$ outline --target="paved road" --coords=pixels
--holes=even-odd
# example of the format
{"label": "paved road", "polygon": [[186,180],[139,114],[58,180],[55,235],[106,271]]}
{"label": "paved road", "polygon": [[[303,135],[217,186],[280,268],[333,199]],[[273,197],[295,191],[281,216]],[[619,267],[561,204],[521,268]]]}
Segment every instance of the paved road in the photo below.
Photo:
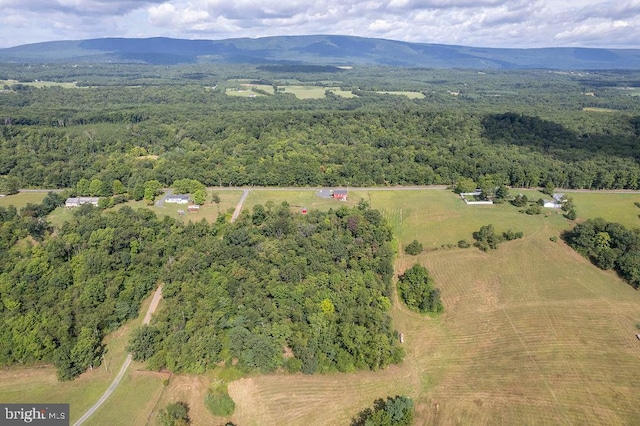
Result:
{"label": "paved road", "polygon": [[[81,417],[74,424],[74,426],[78,426],[84,423],[94,412],[98,410],[101,406],[109,397],[120,383],[132,361],[132,357],[129,353],[118,374],[108,388],[96,403]],[[156,290],[153,296],[152,300],[143,320],[143,325],[148,325],[152,315],[155,311],[162,297],[162,286],[160,285]]]}
{"label": "paved road", "polygon": [[240,214],[242,210],[242,207],[249,193],[249,189],[244,189],[243,193],[239,201],[231,218],[231,222],[235,222],[235,221]]}

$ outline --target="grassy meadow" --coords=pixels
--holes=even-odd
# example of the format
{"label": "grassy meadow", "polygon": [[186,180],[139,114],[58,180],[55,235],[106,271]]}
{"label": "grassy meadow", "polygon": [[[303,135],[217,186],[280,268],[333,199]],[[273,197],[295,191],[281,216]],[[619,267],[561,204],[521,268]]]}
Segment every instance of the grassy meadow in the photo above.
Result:
{"label": "grassy meadow", "polygon": [[[283,190],[251,189],[243,207],[287,201],[293,209],[324,209],[355,206],[361,198],[383,213],[393,228],[399,249],[416,238],[426,249],[418,256],[405,255],[399,250],[395,268],[398,274],[418,261],[427,267],[441,290],[446,312],[439,316],[420,315],[395,302],[391,312],[396,330],[405,334],[405,362],[379,371],[321,375],[285,374],[253,375],[230,382],[229,391],[237,407],[231,418],[213,418],[202,403],[208,386],[222,370],[218,369],[201,376],[173,375],[166,387],[161,383],[169,374],[144,371],[144,365],[133,363],[119,388],[87,424],[158,424],[158,412],[170,402],[181,400],[189,404],[194,425],[224,424],[227,420],[240,425],[288,424],[295,425],[349,424],[351,418],[378,398],[404,393],[415,400],[417,425],[482,424],[635,424],[640,415],[636,397],[640,374],[640,343],[635,336],[640,318],[640,294],[611,272],[599,270],[559,240],[554,242],[549,239],[574,226],[558,210],[544,209],[542,215],[528,216],[512,205],[469,206],[448,190],[349,190],[349,202],[318,198],[315,189]],[[53,367],[1,369],[0,402],[26,401],[70,402],[72,419],[78,418],[104,391],[124,359],[124,347],[130,329],[141,321],[141,317],[109,335],[106,365],[71,382],[57,383]],[[567,193],[574,199],[579,221],[598,216],[638,228],[640,194],[578,193]],[[488,223],[498,231],[524,231],[524,238],[501,244],[497,250],[484,253],[474,248],[461,249],[455,246],[461,238],[473,243],[472,233]],[[219,190],[221,213],[233,208],[243,192],[234,190]],[[209,202],[197,214],[210,221],[217,217],[217,206]],[[533,200],[546,197],[535,190],[518,190]],[[173,204],[152,210],[174,215]]]}
{"label": "grassy meadow", "polygon": [[378,91],[375,93],[386,94],[404,96],[408,97],[410,99],[421,99],[426,98],[424,94],[420,92],[406,91]]}
{"label": "grassy meadow", "polygon": [[29,203],[37,204],[41,203],[46,196],[46,192],[21,192],[21,193],[10,195],[4,197],[0,197],[0,207],[7,207],[11,205],[19,209],[25,206]]}

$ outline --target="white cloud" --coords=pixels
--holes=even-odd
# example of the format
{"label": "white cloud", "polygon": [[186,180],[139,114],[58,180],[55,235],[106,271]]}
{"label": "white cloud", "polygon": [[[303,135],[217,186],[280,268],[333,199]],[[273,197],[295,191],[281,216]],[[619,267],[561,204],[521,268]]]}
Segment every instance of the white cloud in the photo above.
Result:
{"label": "white cloud", "polygon": [[534,47],[566,45],[592,47],[640,47],[640,1],[564,0],[0,0],[0,47],[53,39],[74,39],[113,36],[207,38],[256,37],[274,35],[313,34],[344,34],[398,39],[407,41],[444,43],[499,47]]}

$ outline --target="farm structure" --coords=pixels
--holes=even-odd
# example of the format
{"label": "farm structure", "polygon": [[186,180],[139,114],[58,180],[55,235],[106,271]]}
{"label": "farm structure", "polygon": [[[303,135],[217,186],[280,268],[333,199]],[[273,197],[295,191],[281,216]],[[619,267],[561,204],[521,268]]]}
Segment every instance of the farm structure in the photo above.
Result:
{"label": "farm structure", "polygon": [[167,203],[184,204],[188,204],[190,200],[190,196],[187,194],[177,194],[173,195],[170,195],[166,197],[164,201]]}
{"label": "farm structure", "polygon": [[346,201],[347,200],[348,192],[346,189],[337,189],[332,191],[332,198],[342,201]]}
{"label": "farm structure", "polygon": [[67,198],[65,202],[65,207],[70,208],[77,207],[81,205],[87,204],[91,204],[97,207],[98,205],[99,198],[97,197],[70,197],[72,198]]}
{"label": "farm structure", "polygon": [[460,195],[463,201],[468,205],[492,205],[494,201],[488,200],[481,200],[479,201],[471,200],[467,197],[476,197],[481,195],[482,191],[479,189],[475,190],[477,191],[460,193]]}
{"label": "farm structure", "polygon": [[348,193],[348,189],[320,189],[316,194],[322,198],[327,198],[325,199],[331,198],[342,201],[347,201]]}
{"label": "farm structure", "polygon": [[188,212],[194,212],[199,211],[200,207],[200,205],[196,204],[192,204],[187,207]]}
{"label": "farm structure", "polygon": [[562,208],[562,206],[565,200],[564,199],[564,194],[562,193],[557,193],[552,195],[553,199],[551,200],[543,200],[544,202],[543,207],[549,208],[558,209]]}

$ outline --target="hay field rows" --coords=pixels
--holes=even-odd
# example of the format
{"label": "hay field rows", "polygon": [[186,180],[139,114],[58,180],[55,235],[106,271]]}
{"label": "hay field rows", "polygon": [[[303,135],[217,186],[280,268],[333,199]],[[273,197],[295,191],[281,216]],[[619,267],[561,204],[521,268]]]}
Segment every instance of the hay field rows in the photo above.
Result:
{"label": "hay field rows", "polygon": [[[354,190],[350,195],[352,201],[369,196],[373,207],[381,209],[393,228],[400,229],[399,239],[404,245],[415,238],[431,249],[418,257],[400,256],[395,267],[399,273],[417,260],[430,270],[442,292],[446,313],[438,318],[416,314],[395,303],[393,310],[394,325],[405,334],[407,355],[403,364],[377,372],[362,372],[346,375],[306,376],[271,375],[246,378],[230,384],[230,392],[238,405],[233,420],[240,424],[346,424],[353,415],[379,397],[405,393],[416,401],[416,424],[633,424],[640,414],[640,408],[635,401],[640,373],[636,366],[640,360],[640,343],[635,337],[635,324],[640,321],[640,295],[610,272],[600,271],[560,241],[553,242],[548,238],[573,225],[553,210],[538,216],[526,216],[511,206],[467,206],[450,193],[443,191],[372,191],[368,194],[359,194]],[[471,232],[491,222],[498,231],[510,229],[525,231],[524,239],[502,244],[497,251],[483,253],[475,249],[441,248],[464,237],[471,242]],[[607,217],[611,211],[601,202],[601,209],[585,209],[591,215]],[[619,208],[633,209],[637,195],[623,201]],[[593,194],[597,206],[601,194]],[[584,203],[576,201],[578,212]]]}

